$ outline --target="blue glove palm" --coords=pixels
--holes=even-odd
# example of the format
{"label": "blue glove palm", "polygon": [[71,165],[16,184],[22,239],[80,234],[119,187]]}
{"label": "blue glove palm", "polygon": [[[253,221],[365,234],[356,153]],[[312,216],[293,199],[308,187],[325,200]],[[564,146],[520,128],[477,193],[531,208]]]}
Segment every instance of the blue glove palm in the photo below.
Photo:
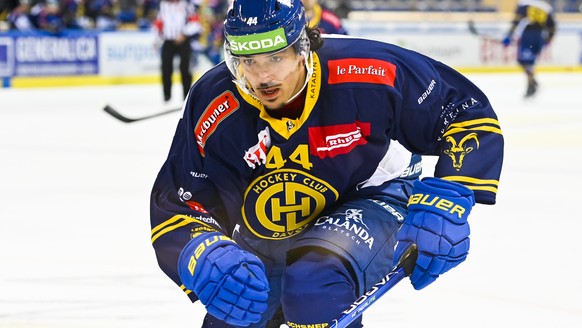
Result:
{"label": "blue glove palm", "polygon": [[470,231],[467,218],[474,203],[473,192],[461,184],[436,178],[425,178],[421,181],[416,181],[413,190],[408,206],[409,212],[404,221],[403,225],[397,235],[398,242],[395,251],[394,260],[396,264],[404,252],[412,243],[416,244],[418,248],[418,256],[414,270],[410,277],[414,289],[420,290],[436,280],[439,276],[462,262],[466,259],[470,245],[469,238]]}
{"label": "blue glove palm", "polygon": [[264,265],[256,256],[242,249],[229,238],[217,232],[204,233],[191,240],[183,249],[178,262],[178,270],[180,278],[186,288],[194,291],[209,313],[219,319],[229,324],[240,326],[247,326],[260,320],[262,314],[267,308],[269,285],[265,273]]}

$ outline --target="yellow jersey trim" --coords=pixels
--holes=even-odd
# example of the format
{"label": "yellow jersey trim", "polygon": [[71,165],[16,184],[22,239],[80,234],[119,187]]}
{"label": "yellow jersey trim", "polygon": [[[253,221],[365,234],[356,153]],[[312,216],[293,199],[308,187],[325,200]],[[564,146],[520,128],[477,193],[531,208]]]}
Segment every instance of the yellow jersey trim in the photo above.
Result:
{"label": "yellow jersey trim", "polygon": [[246,102],[256,108],[260,111],[259,116],[269,124],[272,129],[286,139],[289,139],[295,132],[299,130],[306,121],[313,110],[318,99],[321,87],[321,64],[319,58],[315,52],[312,52],[313,60],[313,72],[305,87],[307,93],[303,111],[300,117],[296,119],[284,118],[279,119],[271,117],[267,112],[262,103],[254,97],[246,93],[237,85],[237,88],[244,100]]}

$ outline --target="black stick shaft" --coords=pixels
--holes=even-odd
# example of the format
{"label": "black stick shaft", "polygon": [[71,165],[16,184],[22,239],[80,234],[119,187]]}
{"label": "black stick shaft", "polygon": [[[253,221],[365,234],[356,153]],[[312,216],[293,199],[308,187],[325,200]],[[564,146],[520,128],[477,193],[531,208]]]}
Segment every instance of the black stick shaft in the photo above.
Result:
{"label": "black stick shaft", "polygon": [[115,118],[125,123],[130,123],[144,120],[164,115],[182,110],[182,108],[176,108],[149,115],[137,118],[130,118],[121,114],[109,105],[106,105],[103,110]]}

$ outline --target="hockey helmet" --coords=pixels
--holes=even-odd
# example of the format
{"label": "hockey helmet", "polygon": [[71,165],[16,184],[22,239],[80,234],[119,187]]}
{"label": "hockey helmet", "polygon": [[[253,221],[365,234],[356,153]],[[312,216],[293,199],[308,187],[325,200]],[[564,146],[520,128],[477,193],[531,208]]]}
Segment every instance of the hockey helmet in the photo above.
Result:
{"label": "hockey helmet", "polygon": [[265,53],[281,50],[295,43],[301,36],[307,23],[304,9],[300,0],[268,0],[264,1],[250,0],[234,0],[229,8],[225,22],[225,33],[228,50],[232,55],[249,55]]}

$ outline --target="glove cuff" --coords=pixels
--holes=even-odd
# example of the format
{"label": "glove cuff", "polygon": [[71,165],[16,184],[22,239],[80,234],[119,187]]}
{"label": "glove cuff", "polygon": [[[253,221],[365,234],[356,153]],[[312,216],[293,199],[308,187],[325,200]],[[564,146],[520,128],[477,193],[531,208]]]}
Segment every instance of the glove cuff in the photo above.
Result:
{"label": "glove cuff", "polygon": [[410,212],[418,210],[431,212],[442,216],[454,224],[464,224],[474,204],[474,193],[462,184],[437,178],[425,178],[421,181],[415,181],[412,194],[409,200],[408,207]]}
{"label": "glove cuff", "polygon": [[178,266],[178,271],[181,281],[184,282],[186,277],[182,277],[183,273],[189,272],[190,276],[188,280],[196,281],[198,271],[196,271],[196,267],[197,263],[203,263],[206,258],[214,249],[228,245],[236,244],[232,239],[219,232],[206,232],[198,235],[188,242],[179,255]]}

